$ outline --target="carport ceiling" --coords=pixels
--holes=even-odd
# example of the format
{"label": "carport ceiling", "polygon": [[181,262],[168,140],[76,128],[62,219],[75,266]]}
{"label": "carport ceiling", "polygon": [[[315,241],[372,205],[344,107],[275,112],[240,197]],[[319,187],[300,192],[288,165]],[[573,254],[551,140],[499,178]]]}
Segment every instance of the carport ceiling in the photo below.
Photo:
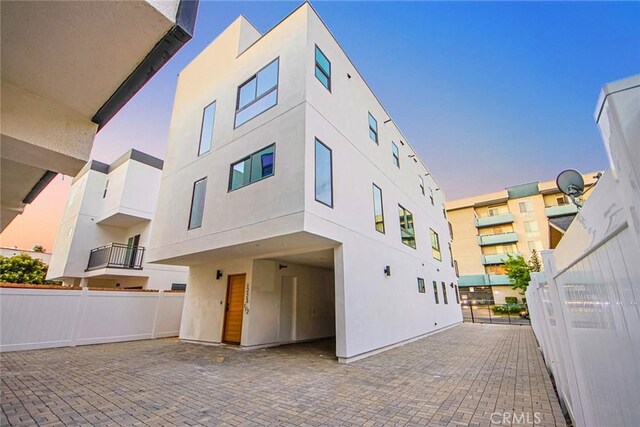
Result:
{"label": "carport ceiling", "polygon": [[334,269],[334,249],[326,249],[326,250],[281,256],[277,258],[277,261],[287,262],[297,264],[307,265],[329,269]]}

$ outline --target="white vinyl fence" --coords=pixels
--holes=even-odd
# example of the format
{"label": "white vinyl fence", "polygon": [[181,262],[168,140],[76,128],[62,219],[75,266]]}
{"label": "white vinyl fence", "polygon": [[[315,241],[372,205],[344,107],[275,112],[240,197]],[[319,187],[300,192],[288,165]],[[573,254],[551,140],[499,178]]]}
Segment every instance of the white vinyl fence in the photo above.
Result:
{"label": "white vinyl fence", "polygon": [[179,333],[184,293],[162,292],[144,292],[89,290],[85,288],[81,290],[19,288],[1,287],[0,292],[0,351],[12,351],[93,344],[177,336]]}
{"label": "white vinyl fence", "polygon": [[532,325],[549,370],[553,373],[561,400],[569,412],[576,426],[640,426],[640,75],[629,80],[612,84],[601,99],[602,107],[596,114],[610,158],[611,168],[602,177],[556,248],[542,253],[545,272],[534,274],[526,294]]}

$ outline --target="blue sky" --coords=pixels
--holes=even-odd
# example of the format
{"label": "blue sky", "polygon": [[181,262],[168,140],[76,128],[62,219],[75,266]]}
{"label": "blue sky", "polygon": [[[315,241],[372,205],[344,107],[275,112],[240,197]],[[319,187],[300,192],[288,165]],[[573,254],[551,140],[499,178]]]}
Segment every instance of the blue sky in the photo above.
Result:
{"label": "blue sky", "polygon": [[[563,2],[559,3],[473,2],[313,2],[314,6],[378,97],[439,181],[449,200],[479,193],[494,191],[523,182],[554,179],[558,172],[569,167],[586,172],[607,168],[606,159],[593,113],[602,84],[640,72],[640,3]],[[195,36],[96,137],[92,158],[110,162],[132,146],[164,158],[177,73],[242,13],[263,33],[296,8],[299,2],[231,2],[201,1]]]}

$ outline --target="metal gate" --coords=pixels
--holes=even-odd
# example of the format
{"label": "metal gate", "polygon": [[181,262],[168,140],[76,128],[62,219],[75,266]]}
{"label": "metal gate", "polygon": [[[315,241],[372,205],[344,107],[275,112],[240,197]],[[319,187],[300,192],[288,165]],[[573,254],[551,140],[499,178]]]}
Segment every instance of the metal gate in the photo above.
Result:
{"label": "metal gate", "polygon": [[518,304],[513,304],[497,305],[490,301],[475,300],[473,301],[462,301],[461,305],[464,322],[471,323],[479,323],[517,325],[530,325],[528,310],[526,305]]}

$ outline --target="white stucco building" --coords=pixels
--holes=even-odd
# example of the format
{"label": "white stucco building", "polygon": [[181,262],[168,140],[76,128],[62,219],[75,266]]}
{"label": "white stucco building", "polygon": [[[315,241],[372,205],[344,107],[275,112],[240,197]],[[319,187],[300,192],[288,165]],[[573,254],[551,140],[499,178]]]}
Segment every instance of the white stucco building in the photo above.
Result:
{"label": "white stucco building", "polygon": [[7,0],[0,2],[1,75],[0,190],[0,232],[47,186],[58,173],[74,177],[88,160],[95,135],[193,35],[198,4],[197,0],[93,1],[20,1]]}
{"label": "white stucco building", "polygon": [[149,253],[150,261],[190,266],[180,335],[181,339],[209,343],[231,342],[247,348],[335,336],[338,360],[348,361],[456,324],[462,320],[449,245],[450,234],[444,210],[444,195],[435,180],[311,6],[306,2],[264,35],[259,33],[243,16],[236,20],[179,74],[167,152]]}
{"label": "white stucco building", "polygon": [[86,287],[133,289],[184,289],[187,282],[187,271],[185,267],[156,264],[148,264],[146,251],[158,197],[163,161],[136,150],[130,150],[110,165],[94,160],[90,161],[73,180],[68,200],[60,224],[47,276],[48,280],[62,280],[64,284]]}

